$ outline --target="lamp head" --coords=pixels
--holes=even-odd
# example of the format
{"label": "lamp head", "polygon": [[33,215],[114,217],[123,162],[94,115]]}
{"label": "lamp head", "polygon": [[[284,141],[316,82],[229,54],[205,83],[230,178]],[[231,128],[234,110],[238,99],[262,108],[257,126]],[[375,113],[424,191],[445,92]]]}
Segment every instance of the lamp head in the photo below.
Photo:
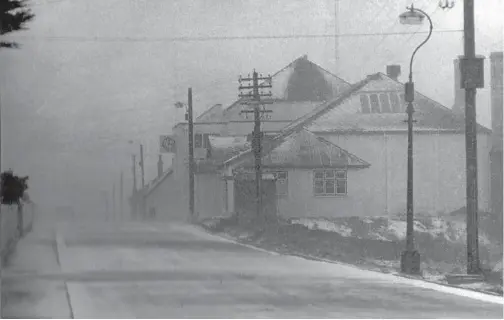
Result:
{"label": "lamp head", "polygon": [[425,16],[421,13],[417,11],[416,12],[412,5],[407,12],[402,13],[399,17],[400,21],[401,24],[414,25],[418,25],[422,24],[425,18]]}

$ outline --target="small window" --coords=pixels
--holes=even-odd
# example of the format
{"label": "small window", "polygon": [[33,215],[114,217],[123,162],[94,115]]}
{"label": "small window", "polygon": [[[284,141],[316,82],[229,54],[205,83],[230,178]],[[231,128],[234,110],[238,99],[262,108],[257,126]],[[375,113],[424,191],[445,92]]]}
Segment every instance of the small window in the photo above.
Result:
{"label": "small window", "polygon": [[210,147],[210,143],[209,138],[210,134],[206,134],[196,133],[194,135],[194,148],[202,148],[209,149]]}
{"label": "small window", "polygon": [[361,108],[361,112],[367,114],[371,112],[370,107],[369,97],[365,94],[361,94],[360,96]]}
{"label": "small window", "polygon": [[379,95],[379,96],[381,107],[382,112],[385,113],[392,113],[388,94],[384,93],[383,93]]}
{"label": "small window", "polygon": [[337,188],[336,193],[339,194],[346,194],[347,192],[346,179],[342,180],[337,179]]}
{"label": "small window", "polygon": [[336,174],[336,178],[339,179],[346,179],[346,171],[337,171]]}
{"label": "small window", "polygon": [[203,148],[209,149],[210,147],[209,134],[203,134],[202,140],[203,140],[202,142]]}
{"label": "small window", "polygon": [[315,170],[314,173],[314,182],[313,180],[314,194],[317,195],[327,196],[336,195],[343,195],[347,194],[347,172],[344,170]]}
{"label": "small window", "polygon": [[397,93],[391,93],[389,94],[391,103],[392,111],[394,113],[401,113],[401,104],[399,96]]}
{"label": "small window", "polygon": [[400,93],[399,95],[400,99],[400,112],[405,112],[406,110],[406,104],[405,97],[404,93]]}
{"label": "small window", "polygon": [[287,179],[287,172],[278,172],[277,175],[277,179]]}
{"label": "small window", "polygon": [[324,190],[324,181],[322,180],[315,180],[314,183],[314,193],[317,195],[323,195],[325,193]]}
{"label": "small window", "polygon": [[335,181],[333,180],[329,180],[325,181],[325,193],[330,194],[334,194],[335,192]]}
{"label": "small window", "polygon": [[286,171],[281,171],[277,172],[272,172],[276,180],[276,195],[279,196],[288,196],[288,172]]}
{"label": "small window", "polygon": [[371,109],[372,113],[381,113],[380,108],[378,96],[377,94],[371,94],[370,97],[371,105]]}
{"label": "small window", "polygon": [[194,135],[194,148],[202,148],[203,146],[203,135],[198,133]]}

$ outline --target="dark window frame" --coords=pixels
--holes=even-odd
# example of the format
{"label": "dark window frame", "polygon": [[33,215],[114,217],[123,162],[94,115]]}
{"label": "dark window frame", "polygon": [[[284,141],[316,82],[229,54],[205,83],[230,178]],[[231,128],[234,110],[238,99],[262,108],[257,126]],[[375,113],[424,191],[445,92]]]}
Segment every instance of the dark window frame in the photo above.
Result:
{"label": "dark window frame", "polygon": [[314,196],[344,196],[348,194],[348,182],[347,184],[348,177],[347,170],[343,169],[315,169],[313,172],[313,190]]}

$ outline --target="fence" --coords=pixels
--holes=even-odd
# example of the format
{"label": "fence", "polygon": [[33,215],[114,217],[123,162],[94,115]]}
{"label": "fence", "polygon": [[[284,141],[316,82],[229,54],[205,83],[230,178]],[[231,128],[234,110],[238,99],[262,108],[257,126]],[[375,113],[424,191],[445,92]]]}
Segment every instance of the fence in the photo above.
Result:
{"label": "fence", "polygon": [[0,218],[0,251],[2,262],[4,261],[14,248],[17,242],[21,237],[32,229],[35,210],[35,205],[32,203],[24,203],[21,212],[18,212],[18,206],[14,205],[10,206],[6,205],[1,205]]}

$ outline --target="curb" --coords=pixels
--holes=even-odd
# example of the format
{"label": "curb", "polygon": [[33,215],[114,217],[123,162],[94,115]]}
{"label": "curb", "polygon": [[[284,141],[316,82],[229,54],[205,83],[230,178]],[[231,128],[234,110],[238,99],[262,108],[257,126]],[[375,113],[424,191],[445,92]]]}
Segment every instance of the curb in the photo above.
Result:
{"label": "curb", "polygon": [[[64,257],[64,253],[62,252],[66,249],[66,244],[62,236],[58,231],[55,236],[56,248],[56,254],[57,262],[60,267],[61,271],[63,271],[63,268],[62,257]],[[75,319],[75,317],[74,310],[72,305],[71,298],[67,281],[64,281],[65,291],[68,306],[70,313],[70,317],[71,319]]]}
{"label": "curb", "polygon": [[266,250],[252,245],[246,244],[230,236],[223,234],[217,234],[212,232],[204,226],[203,226],[199,224],[194,224],[192,225],[212,236],[232,243],[257,251],[265,253],[276,256],[282,255],[280,253]]}
{"label": "curb", "polygon": [[[439,286],[486,295],[492,297],[503,298],[501,295],[484,290],[478,290],[470,288],[465,288],[443,283],[433,281],[425,279],[423,276],[412,276],[400,273],[388,273],[369,269],[356,265],[338,261],[330,260],[308,255],[296,253],[281,253],[260,248],[253,245],[243,243],[238,240],[226,235],[212,233],[211,231],[203,226],[199,225],[200,228],[215,236],[249,248],[275,255],[280,255],[296,257],[302,259],[315,261],[334,264],[350,267],[364,271],[373,272],[384,275],[388,275],[399,278],[419,281]],[[504,304],[504,298],[503,300],[500,304]]]}

